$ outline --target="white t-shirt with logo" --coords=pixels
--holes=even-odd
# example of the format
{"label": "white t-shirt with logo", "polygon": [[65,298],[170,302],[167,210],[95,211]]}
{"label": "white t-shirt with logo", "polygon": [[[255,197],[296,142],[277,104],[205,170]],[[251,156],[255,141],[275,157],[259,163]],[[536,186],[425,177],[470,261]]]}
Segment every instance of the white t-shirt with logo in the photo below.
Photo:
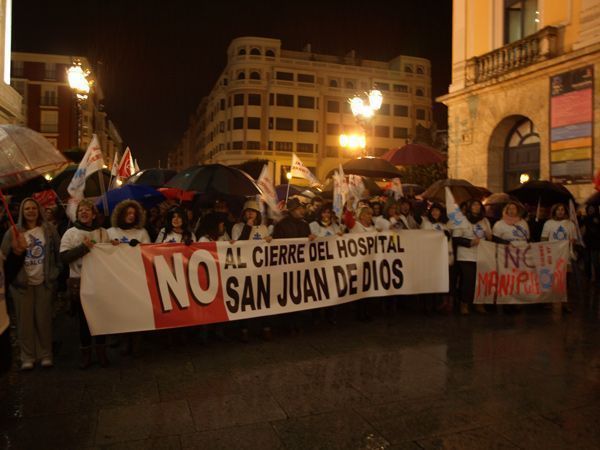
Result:
{"label": "white t-shirt with logo", "polygon": [[118,227],[112,227],[107,230],[111,241],[116,239],[123,243],[128,243],[135,238],[139,243],[151,243],[151,241],[147,231],[143,228],[122,229]]}
{"label": "white t-shirt with logo", "polygon": [[[60,247],[60,252],[70,250],[82,244],[85,237],[97,243],[106,243],[110,240],[106,229],[100,228],[89,231],[80,229],[75,227],[70,227],[64,234],[61,240]],[[83,258],[78,258],[77,260],[73,261],[69,264],[70,270],[69,276],[72,278],[80,278]]]}
{"label": "white t-shirt with logo", "polygon": [[[476,238],[482,240],[486,240],[486,234],[491,234],[491,227],[486,217],[474,224],[466,220],[456,228],[453,229],[452,237],[460,237],[472,240]],[[457,250],[456,261],[464,261],[477,262],[477,246],[471,247],[467,247],[458,245]]]}
{"label": "white t-shirt with logo", "polygon": [[23,233],[28,246],[25,255],[24,267],[28,278],[28,285],[35,286],[42,284],[44,281],[44,261],[46,254],[46,241],[44,231],[40,225],[34,228],[26,231]]}
{"label": "white t-shirt with logo", "polygon": [[324,237],[333,236],[337,235],[340,231],[340,226],[336,223],[332,223],[327,226],[324,226],[316,221],[312,221],[309,226],[310,226],[311,233],[317,237]]}
{"label": "white t-shirt with logo", "polygon": [[[252,227],[248,240],[263,240],[269,236],[269,232],[268,228],[264,225],[256,225]],[[232,228],[232,233],[231,240],[239,240],[244,228],[244,223],[240,222],[235,224]]]}
{"label": "white t-shirt with logo", "polygon": [[[178,233],[173,231],[167,234],[165,228],[162,228],[159,233],[154,243],[181,243],[183,239],[183,234]],[[196,238],[194,234],[195,233],[191,233],[191,238],[192,242],[196,242]]]}
{"label": "white t-shirt with logo", "polygon": [[511,225],[502,220],[498,220],[494,225],[493,230],[493,235],[499,238],[509,242],[518,241],[528,241],[530,236],[529,227],[527,223],[523,220],[518,221],[515,225]]}
{"label": "white t-shirt with logo", "polygon": [[544,224],[541,236],[542,240],[554,241],[558,241],[574,239],[576,236],[576,232],[574,224],[569,219],[560,220],[548,219]]}

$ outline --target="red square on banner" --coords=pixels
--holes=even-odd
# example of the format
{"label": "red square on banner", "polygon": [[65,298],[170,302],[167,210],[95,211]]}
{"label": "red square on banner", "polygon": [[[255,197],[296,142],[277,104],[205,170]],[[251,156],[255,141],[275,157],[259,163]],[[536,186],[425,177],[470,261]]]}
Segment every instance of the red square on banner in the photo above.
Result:
{"label": "red square on banner", "polygon": [[216,242],[193,244],[189,246],[182,244],[142,245],[141,250],[149,290],[151,296],[156,329],[189,326],[228,321],[228,315],[224,304],[223,293]]}

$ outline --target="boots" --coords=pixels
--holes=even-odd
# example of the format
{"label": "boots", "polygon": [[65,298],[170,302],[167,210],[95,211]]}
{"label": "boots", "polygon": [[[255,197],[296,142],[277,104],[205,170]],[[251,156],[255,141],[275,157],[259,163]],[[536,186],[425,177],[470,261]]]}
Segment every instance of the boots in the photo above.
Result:
{"label": "boots", "polygon": [[460,314],[463,315],[469,315],[469,305],[466,303],[461,302],[460,305]]}
{"label": "boots", "polygon": [[109,365],[109,361],[106,352],[106,345],[102,344],[103,345],[96,345],[96,354],[98,361],[99,365],[103,368],[108,366]]}
{"label": "boots", "polygon": [[89,368],[92,364],[92,360],[91,347],[81,347],[81,359],[80,368],[81,370],[85,370]]}

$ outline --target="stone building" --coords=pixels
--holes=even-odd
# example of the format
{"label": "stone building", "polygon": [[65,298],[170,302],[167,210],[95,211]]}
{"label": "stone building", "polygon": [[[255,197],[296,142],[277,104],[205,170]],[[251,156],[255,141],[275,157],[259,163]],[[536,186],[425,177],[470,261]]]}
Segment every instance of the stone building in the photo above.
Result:
{"label": "stone building", "polygon": [[600,0],[453,0],[452,82],[448,94],[437,99],[448,106],[449,136],[449,177],[468,179],[497,193],[513,188],[526,179],[547,179],[565,184],[581,202],[593,191],[592,178],[600,167],[600,96],[596,95],[600,90]]}

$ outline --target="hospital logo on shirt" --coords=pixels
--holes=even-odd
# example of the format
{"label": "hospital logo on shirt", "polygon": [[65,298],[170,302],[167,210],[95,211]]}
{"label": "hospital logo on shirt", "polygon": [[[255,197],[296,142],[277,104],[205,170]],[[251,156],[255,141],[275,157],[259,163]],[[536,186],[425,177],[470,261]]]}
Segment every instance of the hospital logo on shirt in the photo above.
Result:
{"label": "hospital logo on shirt", "polygon": [[482,224],[477,223],[473,228],[473,232],[476,237],[480,238],[484,238],[485,236],[485,231],[481,225]]}
{"label": "hospital logo on shirt", "polygon": [[553,234],[553,240],[566,240],[568,239],[566,229],[561,225],[560,225]]}
{"label": "hospital logo on shirt", "polygon": [[518,238],[527,239],[528,235],[526,230],[522,227],[518,225],[516,225],[513,227],[513,231],[512,233],[514,237]]}
{"label": "hospital logo on shirt", "polygon": [[29,236],[29,245],[26,252],[25,259],[25,266],[31,266],[41,264],[45,253],[45,249],[42,241],[38,239],[34,236]]}

